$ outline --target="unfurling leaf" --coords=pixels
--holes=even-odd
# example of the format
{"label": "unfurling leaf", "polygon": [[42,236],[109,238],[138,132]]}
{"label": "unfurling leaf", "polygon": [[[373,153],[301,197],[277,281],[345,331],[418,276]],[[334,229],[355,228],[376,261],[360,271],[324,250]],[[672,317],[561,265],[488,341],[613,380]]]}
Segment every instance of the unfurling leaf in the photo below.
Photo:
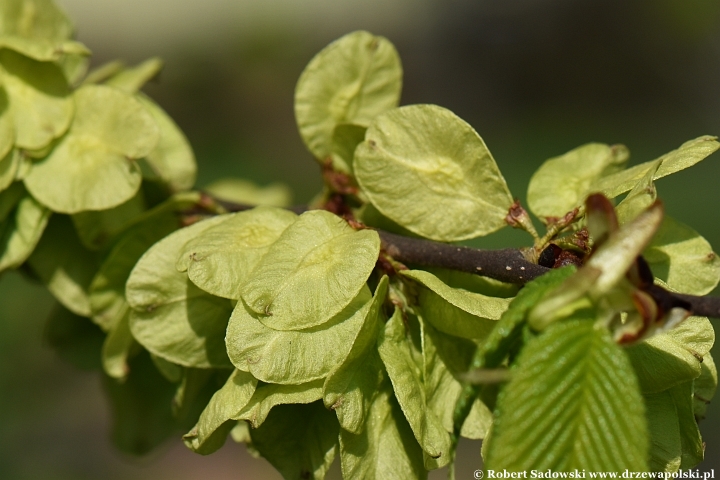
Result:
{"label": "unfurling leaf", "polygon": [[398,108],[379,116],[368,128],[365,141],[359,145],[355,153],[354,171],[359,183],[370,200],[383,215],[418,235],[440,241],[455,241],[486,235],[505,226],[505,218],[513,200],[504,179],[484,142],[471,126],[448,110],[434,105],[415,105]]}
{"label": "unfurling leaf", "polygon": [[[536,330],[542,330],[551,323],[579,308],[587,307],[590,300],[594,301],[608,294],[625,280],[627,272],[650,241],[662,222],[663,216],[663,206],[657,201],[652,206],[608,236],[576,274],[565,281],[563,285],[551,292],[531,309],[528,320],[530,325]],[[611,215],[608,221],[616,221],[612,207],[607,198],[600,194],[594,194],[587,198],[588,216],[593,216],[597,208],[599,214],[607,208]],[[603,237],[609,229],[603,228]],[[603,222],[592,222],[598,225]]]}

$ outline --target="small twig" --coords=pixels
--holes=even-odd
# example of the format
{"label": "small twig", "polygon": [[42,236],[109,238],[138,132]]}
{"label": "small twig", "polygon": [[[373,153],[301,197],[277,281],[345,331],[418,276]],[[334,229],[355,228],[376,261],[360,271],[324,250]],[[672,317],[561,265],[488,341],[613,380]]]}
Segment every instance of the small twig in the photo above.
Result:
{"label": "small twig", "polygon": [[508,283],[523,284],[547,272],[548,268],[532,263],[526,260],[519,249],[484,250],[442,243],[424,239],[406,237],[377,229],[380,236],[384,249],[392,258],[405,264],[412,264],[417,266],[446,268],[489,277]]}

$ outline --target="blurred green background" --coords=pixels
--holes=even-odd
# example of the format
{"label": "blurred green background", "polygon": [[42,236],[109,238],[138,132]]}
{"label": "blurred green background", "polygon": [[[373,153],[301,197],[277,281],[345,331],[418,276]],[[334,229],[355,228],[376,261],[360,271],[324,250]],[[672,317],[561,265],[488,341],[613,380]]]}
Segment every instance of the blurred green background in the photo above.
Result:
{"label": "blurred green background", "polygon": [[[489,146],[515,195],[523,200],[528,179],[543,160],[590,141],[627,144],[634,163],[650,160],[701,134],[720,135],[720,3],[716,0],[623,0],[589,1],[553,0],[274,0],[57,0],[75,21],[78,38],[92,48],[94,66],[117,57],[131,64],[159,54],[167,63],[159,79],[145,88],[184,129],[197,154],[200,186],[223,176],[242,176],[263,184],[279,180],[293,188],[296,203],[306,202],[320,187],[318,169],[296,132],[292,107],[294,84],[307,61],[331,40],[358,28],[389,37],[401,54],[405,72],[403,103],[435,103],[451,109],[475,127]],[[233,442],[208,458],[190,453],[178,437],[148,459],[127,458],[114,450],[109,441],[110,418],[98,374],[76,370],[55,355],[43,340],[44,322],[54,302],[45,289],[12,272],[0,277],[0,479],[279,479],[264,460],[255,460]],[[668,213],[695,228],[720,249],[720,153],[700,164],[657,184]],[[701,426],[707,446],[703,469],[720,468],[720,400],[715,400]],[[467,442],[460,453],[464,464],[457,478],[467,478],[480,466],[478,442]],[[524,245],[523,234],[507,230],[476,243],[488,247]],[[437,472],[430,478],[445,478]]]}

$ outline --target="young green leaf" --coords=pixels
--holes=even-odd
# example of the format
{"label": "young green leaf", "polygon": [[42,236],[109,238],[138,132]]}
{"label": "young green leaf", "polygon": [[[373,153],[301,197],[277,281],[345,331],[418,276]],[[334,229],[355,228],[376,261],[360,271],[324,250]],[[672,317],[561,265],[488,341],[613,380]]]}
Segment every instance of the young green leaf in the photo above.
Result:
{"label": "young green leaf", "polygon": [[278,405],[293,404],[308,404],[316,401],[322,398],[322,391],[323,379],[319,379],[310,382],[297,385],[263,384],[259,386],[251,398],[244,407],[237,412],[232,418],[236,420],[244,420],[248,422],[252,428],[257,428],[262,425],[273,407]]}
{"label": "young green leaf", "polygon": [[195,224],[175,232],[158,242],[142,256],[131,272],[126,285],[126,298],[133,311],[130,318],[130,328],[137,341],[151,352],[180,365],[201,368],[230,366],[224,347],[224,334],[232,308],[230,301],[210,295],[196,287],[183,272],[178,272],[175,267],[176,261],[187,242],[206,230],[227,220],[227,216],[219,216]]}
{"label": "young green leaf", "polygon": [[440,331],[459,337],[480,340],[484,340],[495,325],[495,321],[499,319],[510,303],[509,299],[488,296],[450,287],[432,274],[421,270],[407,270],[400,272],[405,276],[414,279],[426,288],[420,288],[418,302],[424,318]]}
{"label": "young green leaf", "polygon": [[230,215],[226,221],[205,231],[187,243],[177,262],[177,268],[181,271],[187,270],[188,277],[199,287],[211,294],[230,299],[240,299],[239,290],[258,263],[285,229],[297,219],[297,215],[286,210],[272,207],[258,207],[251,210]]}
{"label": "young green leaf", "polygon": [[642,342],[628,347],[626,351],[639,382],[641,391],[645,394],[661,392],[676,385],[690,381],[700,375],[704,357],[708,354],[714,342],[714,330],[706,317],[690,317],[674,328],[660,334],[653,336]]}
{"label": "young green leaf", "polygon": [[236,368],[252,373],[258,379],[268,383],[291,384],[301,384],[325,377],[346,358],[354,340],[363,324],[370,306],[371,295],[369,290],[365,285],[358,295],[346,308],[325,324],[307,329],[294,331],[279,331],[266,326],[257,319],[241,301],[237,303],[227,328],[226,342],[228,354]]}
{"label": "young green leaf", "polygon": [[513,201],[505,181],[484,142],[472,127],[447,109],[433,105],[414,105],[399,108],[378,116],[368,129],[365,141],[356,148],[354,166],[355,174],[364,192],[381,213],[416,234],[439,241],[456,241],[486,235],[505,226],[505,218]]}
{"label": "young green leaf", "polygon": [[198,194],[189,193],[174,197],[146,212],[121,234],[97,272],[89,288],[89,295],[93,320],[105,330],[109,329],[122,315],[127,306],[125,295],[125,285],[132,269],[143,254],[154,244],[180,227],[178,215],[182,210],[193,206],[200,199]]}
{"label": "young green leaf", "polygon": [[256,390],[257,380],[248,373],[237,370],[234,370],[222,388],[215,393],[203,411],[197,423],[190,432],[183,436],[185,445],[197,453],[205,455],[212,453],[222,447],[230,430],[235,426],[236,422],[232,420],[243,408],[251,398]]}
{"label": "young green leaf", "polygon": [[585,320],[569,320],[552,324],[543,334],[530,341],[521,352],[511,379],[498,398],[496,419],[487,452],[486,467],[490,469],[570,471],[575,469],[599,471],[647,470],[648,435],[641,395],[630,364],[621,348],[613,342],[607,330],[595,327],[594,322]]}
{"label": "young green leaf", "polygon": [[[525,285],[510,304],[484,342],[479,345],[472,356],[470,370],[498,367],[508,356],[510,352],[522,344],[522,333],[527,323],[529,313],[533,307],[554,291],[576,272],[575,266],[567,266],[558,269],[554,269]],[[481,389],[480,385],[466,384],[463,389],[455,405],[453,413],[453,430],[452,439],[455,447],[466,419],[470,414]],[[442,336],[436,336],[436,344],[448,367],[455,372],[464,372],[468,370],[467,366],[464,361],[460,343],[456,352],[451,355],[446,353],[452,348],[447,341],[442,341]],[[425,329],[432,333],[431,329]]]}
{"label": "young green leaf", "polygon": [[88,295],[88,288],[99,265],[97,255],[83,247],[75,232],[70,217],[56,215],[50,221],[40,241],[28,261],[33,270],[40,278],[57,300],[70,310],[79,315],[87,317],[91,316],[91,310]]}
{"label": "young green leaf", "polygon": [[665,154],[656,160],[637,165],[628,169],[599,179],[591,185],[590,191],[600,192],[610,198],[614,198],[623,193],[630,191],[646,174],[648,170],[654,168],[656,161],[660,160],[661,164],[652,179],[656,180],[692,166],[710,155],[720,148],[720,144],[714,136],[703,136],[696,139],[686,142],[677,149]]}
{"label": "young green leaf", "polygon": [[336,455],[339,429],[338,423],[333,413],[326,410],[321,401],[306,405],[283,405],[273,408],[265,422],[258,428],[251,431],[253,447],[265,458],[287,479],[308,479],[323,480]]}
{"label": "young green leaf", "polygon": [[588,193],[591,184],[602,177],[615,173],[623,169],[629,157],[629,153],[626,147],[619,145],[611,146],[598,143],[590,143],[569,151],[563,155],[546,160],[530,179],[527,196],[530,210],[539,218],[550,217],[561,217],[576,207],[582,205]]}
{"label": "young green leaf", "polygon": [[355,231],[344,219],[325,211],[316,210],[304,213],[284,231],[256,266],[240,290],[243,299],[249,308],[260,315],[260,321],[273,329],[282,330],[298,330],[321,325],[335,316],[355,298],[363,287],[376,263],[379,254],[380,242],[377,232],[370,230]]}
{"label": "young green leaf", "polygon": [[387,295],[388,285],[388,276],[383,276],[376,289],[373,299],[362,326],[353,341],[350,351],[345,359],[327,375],[323,388],[323,399],[326,407],[335,410],[340,426],[345,430],[355,433],[360,433],[364,427],[366,416],[373,396],[377,390],[382,376],[382,364],[375,348],[379,331],[382,313],[381,309]]}
{"label": "young green leaf", "polygon": [[439,468],[450,462],[450,436],[445,430],[441,421],[433,410],[429,409],[421,373],[414,362],[406,336],[401,311],[397,309],[382,331],[378,343],[378,351],[392,383],[394,392],[404,414],[408,421],[417,440],[424,452],[428,454],[425,464],[426,468]]}
{"label": "young green leaf", "polygon": [[358,435],[343,429],[340,432],[340,458],[343,478],[349,480],[380,479],[427,479],[427,473],[423,464],[423,452],[414,437],[413,432],[404,417],[401,409],[393,395],[391,385],[386,381],[384,386],[373,396],[364,429]]}
{"label": "young green leaf", "polygon": [[301,136],[309,149],[317,159],[322,161],[332,154],[333,134],[338,124],[352,124],[367,127],[377,115],[398,105],[402,79],[402,70],[399,57],[394,47],[387,39],[362,31],[357,31],[344,36],[327,46],[311,60],[299,78],[295,93],[295,116]]}
{"label": "young green leaf", "polygon": [[567,266],[558,269],[554,269],[527,284],[519,291],[517,296],[512,300],[488,337],[478,348],[472,360],[471,367],[473,369],[498,367],[508,355],[510,349],[520,337],[521,331],[528,318],[529,312],[545,297],[561,285],[576,272],[575,266]]}
{"label": "young green leaf", "polygon": [[44,147],[67,130],[73,117],[74,107],[67,82],[61,69],[52,63],[35,61],[8,49],[0,49],[0,77],[8,96],[10,112],[15,125],[15,144],[19,148],[34,150]]}
{"label": "young green leaf", "polygon": [[15,182],[7,189],[0,193],[0,271],[20,266],[31,254],[40,240],[51,214],[50,210],[39,204],[25,189],[21,183]]}
{"label": "young green leaf", "polygon": [[137,191],[142,180],[140,169],[134,160],[147,156],[159,141],[159,129],[151,114],[132,96],[114,88],[105,86],[87,85],[76,90],[73,95],[76,111],[75,117],[69,132],[46,158],[36,163],[24,181],[29,191],[41,202],[55,211],[66,213],[75,213],[86,210],[102,210],[114,207],[130,199]]}
{"label": "young green leaf", "polygon": [[153,181],[158,180],[172,193],[188,190],[195,184],[197,173],[197,167],[193,150],[183,132],[167,113],[147,96],[138,93],[135,97],[150,113],[159,127],[160,135],[158,143],[152,151],[144,158],[140,162],[141,167],[148,166],[143,171],[144,178]]}

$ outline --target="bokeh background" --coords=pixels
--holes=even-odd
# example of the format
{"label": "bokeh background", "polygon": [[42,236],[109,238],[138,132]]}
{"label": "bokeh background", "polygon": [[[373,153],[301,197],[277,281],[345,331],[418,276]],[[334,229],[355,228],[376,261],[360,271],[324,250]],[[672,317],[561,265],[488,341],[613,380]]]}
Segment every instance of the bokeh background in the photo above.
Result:
{"label": "bokeh background", "polygon": [[[57,0],[74,20],[78,38],[92,49],[94,66],[118,57],[131,64],[157,54],[167,62],[160,78],[145,88],[184,129],[197,154],[200,186],[223,176],[241,176],[263,184],[280,181],[293,188],[296,203],[306,202],[320,187],[318,169],[295,129],[292,105],[295,81],[310,58],[331,40],[358,28],[387,36],[398,48],[406,71],[402,104],[435,103],[451,109],[475,127],[491,149],[515,196],[524,199],[528,178],[543,160],[590,141],[627,144],[632,153],[631,164],[650,160],[701,134],[720,135],[720,3],[716,0],[604,0],[515,0],[506,2],[485,0],[125,0]],[[264,460],[255,460],[233,442],[208,458],[187,451],[178,437],[149,458],[133,459],[114,451],[108,436],[110,421],[98,374],[76,370],[57,356],[43,341],[44,322],[54,302],[45,289],[12,272],[0,277],[0,479],[266,479],[280,478]],[[669,214],[692,226],[720,250],[720,153],[699,165],[657,183]],[[701,427],[707,444],[703,469],[720,468],[720,400],[714,401]],[[479,465],[479,442],[466,442],[461,451],[463,465],[457,478],[469,478]],[[524,235],[508,230],[476,243],[488,247],[524,245]],[[430,478],[445,478],[437,471]]]}

